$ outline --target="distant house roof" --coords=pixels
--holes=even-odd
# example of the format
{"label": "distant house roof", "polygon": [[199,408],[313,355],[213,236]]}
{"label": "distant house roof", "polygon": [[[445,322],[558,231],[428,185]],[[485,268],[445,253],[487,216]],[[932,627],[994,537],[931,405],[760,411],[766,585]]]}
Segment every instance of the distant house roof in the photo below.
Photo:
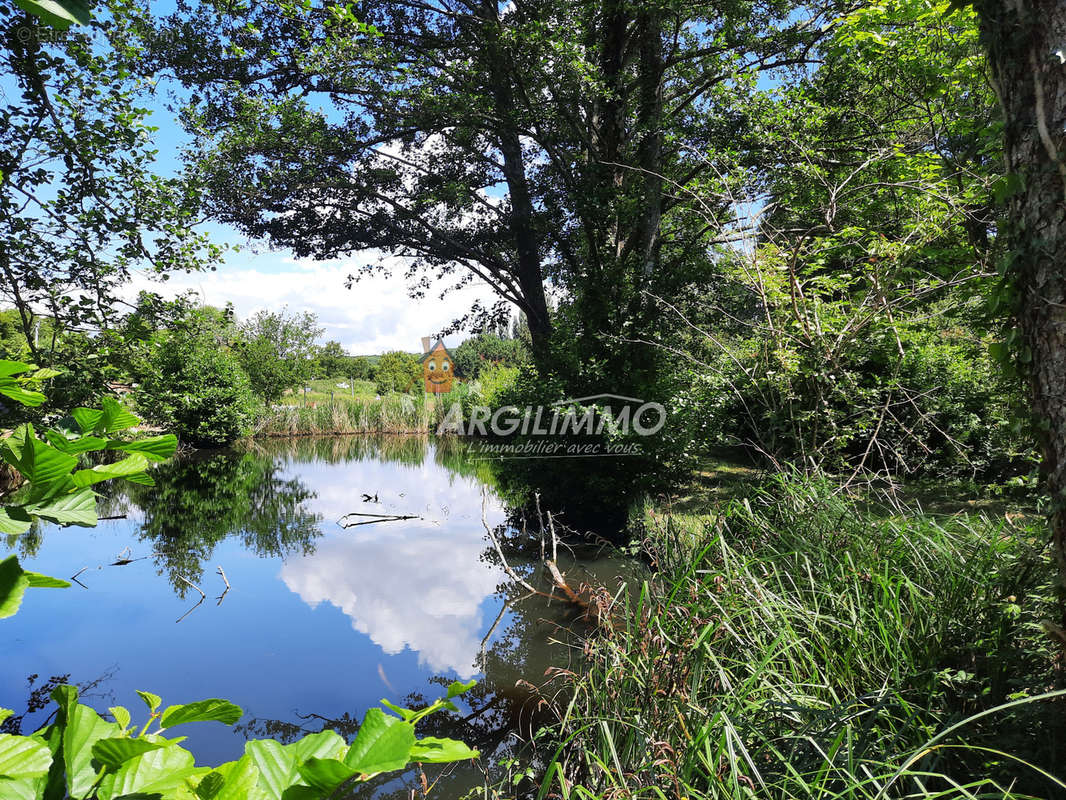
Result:
{"label": "distant house roof", "polygon": [[435,355],[442,352],[454,361],[454,358],[448,349],[444,345],[442,340],[438,339],[432,347],[420,357],[419,362],[424,363],[431,355]]}

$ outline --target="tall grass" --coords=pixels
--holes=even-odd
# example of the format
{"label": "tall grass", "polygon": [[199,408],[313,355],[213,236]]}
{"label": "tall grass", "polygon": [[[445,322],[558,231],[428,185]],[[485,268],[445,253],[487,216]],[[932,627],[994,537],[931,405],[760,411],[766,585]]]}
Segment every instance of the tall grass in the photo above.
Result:
{"label": "tall grass", "polygon": [[253,436],[277,436],[390,433],[428,433],[438,417],[438,405],[430,395],[389,394],[380,397],[370,398],[341,399],[305,406],[279,406],[266,410],[255,426]]}
{"label": "tall grass", "polygon": [[556,742],[540,792],[577,797],[733,798],[1066,797],[1066,697],[1047,693],[1063,686],[1054,654],[1038,623],[1050,610],[1051,570],[1042,551],[1043,531],[1003,519],[864,513],[826,485],[782,478],[745,499],[731,501],[710,517],[650,515],[645,543],[658,571],[632,594],[620,593],[613,628],[589,644],[591,664],[583,676],[573,678],[571,699],[552,735]]}

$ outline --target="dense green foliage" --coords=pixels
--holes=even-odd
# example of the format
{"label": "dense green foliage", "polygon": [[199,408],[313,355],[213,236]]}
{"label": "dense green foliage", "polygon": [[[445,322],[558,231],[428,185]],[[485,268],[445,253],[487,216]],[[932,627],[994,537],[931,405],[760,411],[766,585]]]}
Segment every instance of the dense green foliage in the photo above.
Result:
{"label": "dense green foliage", "polygon": [[[166,738],[162,733],[180,725],[213,721],[233,725],[242,717],[242,709],[225,700],[209,699],[160,709],[162,698],[148,692],[138,692],[150,715],[143,727],[131,726],[132,713],[118,705],[108,710],[114,721],[106,721],[93,709],[78,702],[77,689],[63,684],[50,694],[58,707],[54,720],[32,736],[0,734],[0,792],[2,796],[39,800],[65,796],[77,800],[117,800],[124,798],[251,800],[323,800],[381,773],[401,770],[411,763],[446,763],[478,757],[478,753],[455,740],[429,736],[417,738],[414,725],[429,715],[442,710],[458,710],[452,700],[474,685],[454,682],[444,697],[417,712],[382,701],[394,715],[373,707],[366,713],[356,737],[350,744],[334,731],[322,731],[285,745],[273,740],[248,741],[243,758],[214,767],[196,767],[193,754],[178,744],[186,737]],[[0,708],[0,722],[13,712]]]}
{"label": "dense green foliage", "polygon": [[240,333],[236,347],[241,365],[248,376],[255,391],[268,404],[278,403],[285,391],[304,384],[312,375],[317,350],[315,343],[322,332],[314,315],[307,312],[291,315],[284,311],[274,312],[260,311],[240,326]]}
{"label": "dense green foliage", "polygon": [[[107,377],[94,348],[85,347],[84,332],[110,329],[122,315],[121,289],[136,269],[164,278],[174,271],[200,270],[214,264],[222,251],[192,227],[200,215],[199,194],[185,175],[162,177],[154,173],[153,123],[142,99],[151,81],[130,71],[119,55],[134,45],[124,26],[134,24],[139,12],[134,3],[101,3],[95,20],[85,27],[74,27],[60,35],[41,27],[24,9],[50,8],[44,18],[54,24],[59,3],[0,4],[0,70],[5,78],[0,110],[0,297],[15,314],[28,359],[42,366],[66,368],[65,379],[81,391],[69,395],[53,390],[55,401],[70,407],[105,389]],[[79,19],[88,23],[88,6],[80,3]]]}
{"label": "dense green foliage", "polygon": [[520,339],[502,337],[494,333],[481,333],[465,340],[452,351],[458,376],[465,379],[477,379],[484,369],[493,365],[501,365],[509,367],[518,367],[528,365],[531,359],[527,345]]}
{"label": "dense green foliage", "polygon": [[400,351],[392,351],[382,355],[376,366],[374,374],[376,386],[378,393],[383,395],[391,392],[414,393],[422,393],[424,388],[422,367],[417,358],[408,353]]}
{"label": "dense green foliage", "polygon": [[226,315],[209,308],[194,311],[170,329],[157,334],[150,354],[142,361],[136,397],[138,404],[154,422],[176,432],[182,439],[199,446],[215,446],[227,444],[250,432],[259,406],[249,379],[232,348],[233,326]]}
{"label": "dense green foliage", "polygon": [[367,358],[348,355],[338,341],[330,340],[319,349],[317,355],[317,372],[326,377],[345,378],[351,380],[360,380],[373,379],[373,367]]}

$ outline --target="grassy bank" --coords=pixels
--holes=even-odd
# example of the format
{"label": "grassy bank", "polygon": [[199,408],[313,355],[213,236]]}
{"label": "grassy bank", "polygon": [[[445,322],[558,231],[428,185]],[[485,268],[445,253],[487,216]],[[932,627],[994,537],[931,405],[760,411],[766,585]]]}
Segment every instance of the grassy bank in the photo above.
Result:
{"label": "grassy bank", "polygon": [[990,797],[1066,797],[1066,697],[1045,695],[1063,686],[1060,662],[1038,622],[1054,613],[1050,601],[1052,569],[1044,549],[1045,533],[1037,519],[967,515],[938,518],[913,512],[872,512],[833,492],[831,484],[778,478],[759,489],[720,501],[716,507],[675,516],[647,509],[643,544],[657,571],[630,600],[621,596],[613,627],[590,644],[590,663],[553,735],[557,744],[542,789],[569,797],[774,798]]}

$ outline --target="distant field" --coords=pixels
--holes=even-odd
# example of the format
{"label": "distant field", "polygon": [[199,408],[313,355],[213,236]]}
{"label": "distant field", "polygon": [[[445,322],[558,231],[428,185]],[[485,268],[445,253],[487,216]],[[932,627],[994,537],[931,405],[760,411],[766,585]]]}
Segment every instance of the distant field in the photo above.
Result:
{"label": "distant field", "polygon": [[316,403],[354,399],[363,400],[377,396],[374,381],[364,380],[349,381],[341,378],[314,380],[305,385],[311,390],[305,393],[299,388],[293,391],[287,392],[283,400],[283,404],[291,404]]}

